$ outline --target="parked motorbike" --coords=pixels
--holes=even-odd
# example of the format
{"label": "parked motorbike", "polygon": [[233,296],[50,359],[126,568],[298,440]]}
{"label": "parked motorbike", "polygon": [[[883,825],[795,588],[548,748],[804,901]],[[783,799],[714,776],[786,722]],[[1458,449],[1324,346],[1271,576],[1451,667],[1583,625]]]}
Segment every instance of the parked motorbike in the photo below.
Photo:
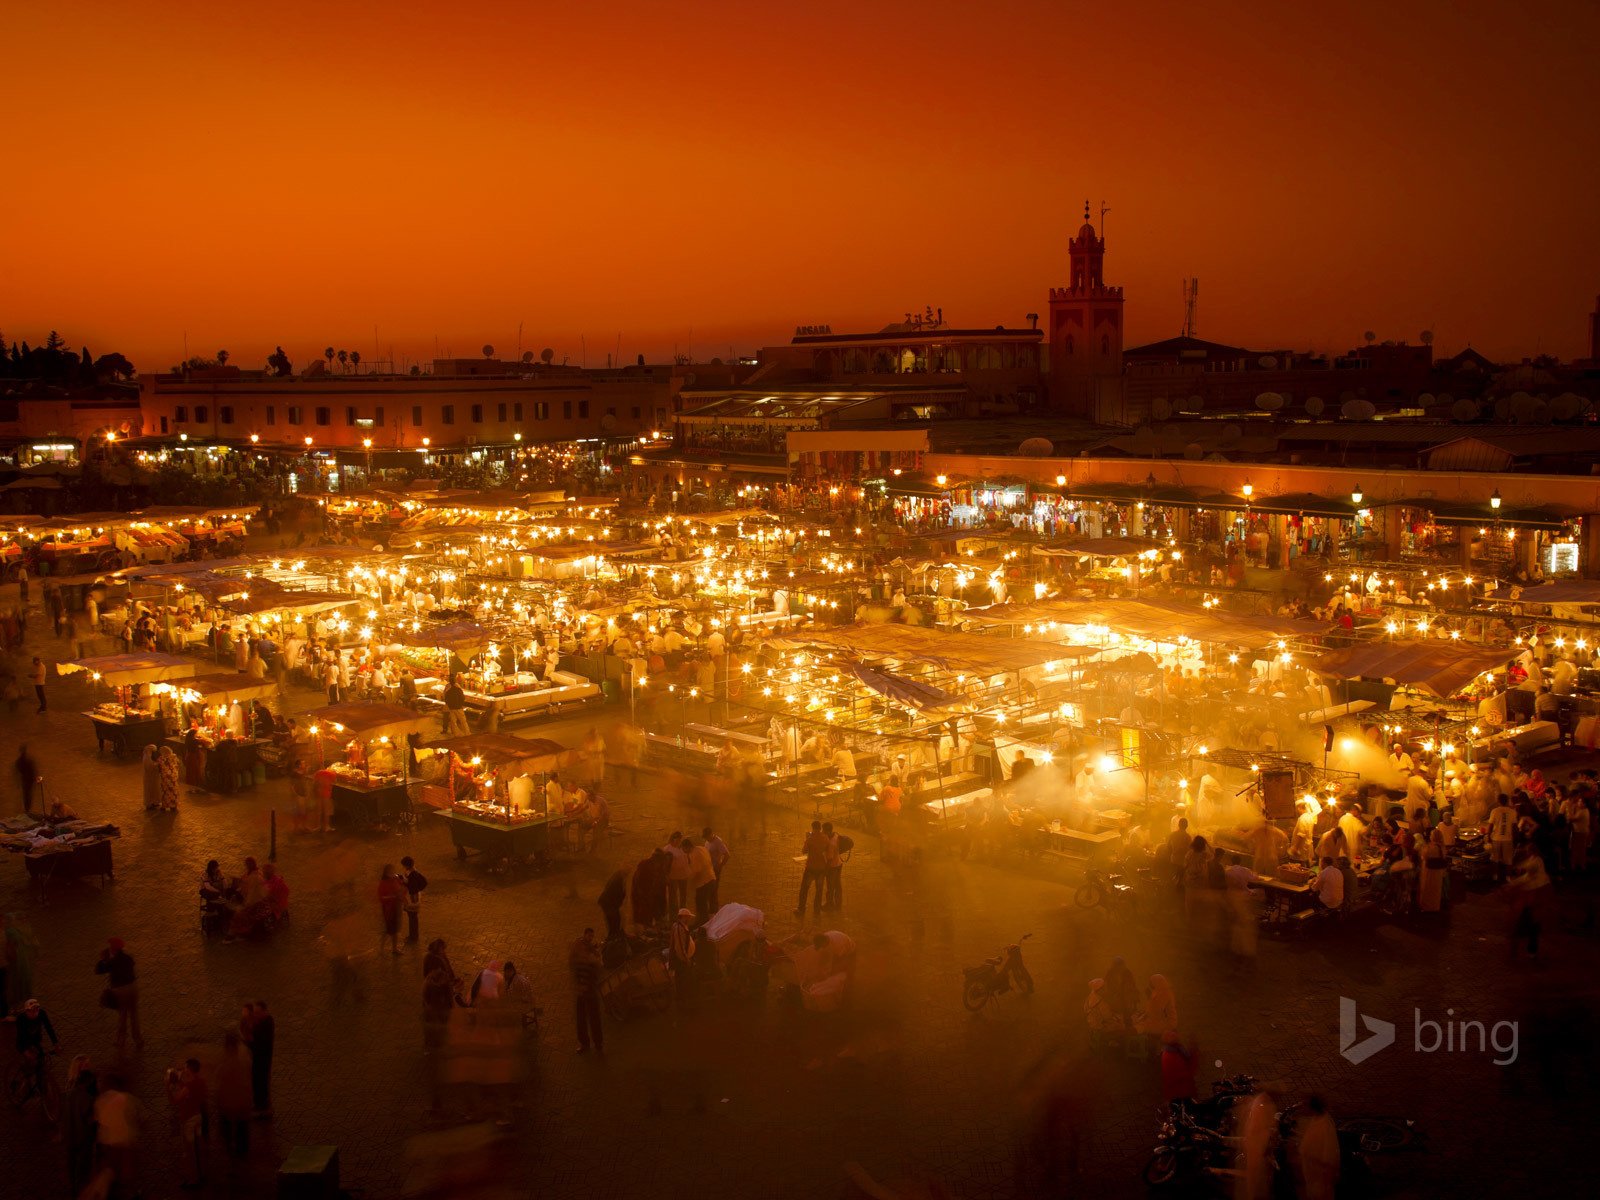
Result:
{"label": "parked motorbike", "polygon": [[1180,1183],[1191,1187],[1205,1180],[1229,1177],[1234,1174],[1239,1153],[1235,1139],[1198,1124],[1185,1107],[1175,1106],[1163,1111],[1164,1118],[1154,1150],[1142,1173],[1145,1184],[1150,1187],[1163,1187]]}
{"label": "parked motorbike", "polygon": [[1006,946],[1000,955],[987,959],[982,965],[964,968],[963,1002],[968,1011],[980,1011],[992,997],[1015,989],[1020,995],[1032,994],[1035,982],[1023,962],[1020,943],[1030,938],[1032,934],[1024,934],[1018,943]]}

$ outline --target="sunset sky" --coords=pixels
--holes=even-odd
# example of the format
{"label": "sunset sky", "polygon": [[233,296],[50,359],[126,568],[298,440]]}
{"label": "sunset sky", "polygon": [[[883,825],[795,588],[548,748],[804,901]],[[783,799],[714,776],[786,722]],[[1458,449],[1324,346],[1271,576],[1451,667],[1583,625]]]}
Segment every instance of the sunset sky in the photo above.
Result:
{"label": "sunset sky", "polygon": [[788,338],[798,323],[871,330],[931,303],[962,326],[1021,323],[1067,275],[1065,246],[1087,199],[1109,205],[1107,281],[1126,286],[1130,344],[1179,332],[1182,277],[1200,277],[1200,335],[1254,346],[1347,349],[1364,333],[1409,340],[1428,327],[1446,354],[1469,342],[1492,355],[1582,354],[1600,280],[1600,9],[1592,2],[1459,5],[1416,0],[1339,3],[814,2],[431,3],[280,0],[270,4],[16,2],[4,14],[8,167],[0,184],[0,333],[38,341],[52,327],[99,352],[119,347],[146,370],[225,346],[246,367],[281,342],[299,365],[329,344],[412,360],[494,344],[502,354],[547,346],[595,366],[620,342],[623,355],[722,354]]}

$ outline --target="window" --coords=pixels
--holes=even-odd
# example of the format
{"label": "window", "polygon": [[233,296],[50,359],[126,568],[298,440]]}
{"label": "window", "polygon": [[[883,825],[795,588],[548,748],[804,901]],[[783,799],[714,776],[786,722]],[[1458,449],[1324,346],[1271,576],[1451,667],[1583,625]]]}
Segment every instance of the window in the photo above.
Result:
{"label": "window", "polygon": [[357,411],[355,407],[351,406],[347,406],[346,411],[346,422],[347,426],[355,426],[357,423]]}
{"label": "window", "polygon": [[383,406],[379,406],[375,408],[374,425],[381,428],[385,422],[385,415]]}
{"label": "window", "polygon": [[1101,355],[1109,355],[1110,351],[1110,344],[1108,336],[1103,336],[1101,344]]}
{"label": "window", "polygon": [[573,404],[571,400],[563,402],[563,419],[569,420],[572,418]]}
{"label": "window", "polygon": [[578,402],[578,409],[579,417],[586,419],[589,415],[589,402],[586,400]]}
{"label": "window", "polygon": [[548,402],[535,402],[533,406],[534,416],[535,420],[545,420],[549,418],[549,406]]}
{"label": "window", "polygon": [[506,422],[508,418],[508,407],[506,403],[500,403],[497,407],[497,421],[502,424]]}
{"label": "window", "polygon": [[523,411],[523,406],[520,402],[513,405],[513,410],[514,414],[513,419],[518,423],[522,422],[524,418]]}
{"label": "window", "polygon": [[631,410],[631,415],[634,420],[639,420],[642,416],[642,408],[639,406],[633,406]]}
{"label": "window", "polygon": [[168,418],[164,416],[159,417],[160,428],[160,432],[164,434],[168,432]]}
{"label": "window", "polygon": [[411,422],[414,427],[420,427],[423,422],[423,410],[421,406],[413,406],[411,412]]}
{"label": "window", "polygon": [[483,421],[483,406],[480,404],[475,404],[471,406],[470,414],[472,423],[481,424]]}
{"label": "window", "polygon": [[315,421],[318,426],[327,426],[331,424],[331,408],[324,406],[318,406],[315,411]]}
{"label": "window", "polygon": [[221,406],[219,409],[219,419],[222,424],[231,425],[234,421],[234,409],[230,406]]}
{"label": "window", "polygon": [[297,426],[303,424],[303,411],[301,407],[297,406],[288,406],[286,411],[287,421],[288,424]]}
{"label": "window", "polygon": [[267,405],[265,411],[265,423],[269,426],[275,425],[276,421],[276,412],[275,405]]}
{"label": "window", "polygon": [[187,422],[187,406],[176,406],[173,417],[174,422],[179,424]]}
{"label": "window", "polygon": [[441,422],[446,425],[453,425],[455,420],[454,405],[443,405],[441,409]]}
{"label": "window", "polygon": [[207,406],[196,406],[195,411],[195,422],[199,424],[205,424],[209,419],[209,410]]}
{"label": "window", "polygon": [[655,411],[655,419],[658,424],[664,423],[666,413],[666,409],[658,407]]}

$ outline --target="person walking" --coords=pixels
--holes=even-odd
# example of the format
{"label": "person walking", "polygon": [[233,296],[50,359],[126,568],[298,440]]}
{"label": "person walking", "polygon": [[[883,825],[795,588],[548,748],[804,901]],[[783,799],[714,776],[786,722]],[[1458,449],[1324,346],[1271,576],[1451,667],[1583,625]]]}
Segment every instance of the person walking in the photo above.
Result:
{"label": "person walking", "polygon": [[37,713],[44,713],[47,709],[45,689],[46,669],[44,662],[40,657],[34,655],[30,668],[30,680],[34,688],[38,704]]}
{"label": "person walking", "polygon": [[93,1172],[96,1136],[94,1106],[99,1090],[96,1076],[87,1055],[79,1054],[74,1057],[68,1070],[66,1104],[63,1119],[63,1130],[66,1147],[70,1194],[74,1197],[80,1196],[88,1185]]}
{"label": "person walking", "polygon": [[842,907],[842,868],[844,864],[843,855],[853,848],[853,840],[847,836],[836,833],[830,821],[823,824],[823,832],[828,842],[825,871],[825,896],[824,907],[836,911]]}
{"label": "person walking", "polygon": [[107,976],[106,994],[101,1001],[118,1012],[117,1049],[123,1051],[130,1030],[136,1047],[143,1047],[143,1040],[139,1017],[139,997],[134,960],[126,951],[123,939],[112,936],[95,967],[96,974]]}
{"label": "person walking", "polygon": [[23,744],[20,748],[14,767],[20,786],[25,814],[32,815],[34,792],[39,780],[38,765],[29,752],[27,745]]}
{"label": "person walking", "polygon": [[223,1047],[214,1072],[214,1089],[221,1136],[225,1152],[236,1161],[249,1157],[250,1123],[252,1107],[252,1063],[250,1053],[245,1049],[239,1033],[230,1029],[224,1035]]}
{"label": "person walking", "polygon": [[135,1178],[138,1125],[138,1107],[134,1097],[126,1091],[119,1075],[109,1075],[104,1080],[93,1107],[97,1139],[97,1155],[101,1168],[111,1172],[112,1193],[118,1197],[136,1195]]}
{"label": "person walking", "polygon": [[401,865],[404,870],[402,877],[406,892],[402,906],[406,916],[408,929],[406,940],[409,944],[419,942],[419,922],[422,893],[428,885],[427,879],[420,871],[416,870],[412,856],[406,856],[401,859]]}
{"label": "person walking", "polygon": [[403,879],[396,872],[392,864],[385,864],[381,869],[378,890],[378,899],[383,925],[383,937],[389,941],[393,956],[402,954],[398,944],[398,934],[401,905],[406,892]]}
{"label": "person walking", "polygon": [[669,932],[669,958],[679,1006],[686,1006],[692,1002],[694,987],[694,963],[697,947],[690,924],[694,915],[690,909],[682,908],[678,912]]}
{"label": "person walking", "polygon": [[802,846],[802,850],[805,860],[795,917],[803,917],[808,893],[814,888],[814,915],[820,917],[824,899],[826,880],[828,849],[828,841],[820,820],[814,820]]}
{"label": "person walking", "polygon": [[204,1162],[207,1137],[208,1087],[198,1059],[190,1057],[178,1068],[167,1071],[168,1100],[174,1111],[183,1150],[180,1160],[180,1186],[186,1189],[200,1188],[205,1180]]}
{"label": "person walking", "polygon": [[711,912],[716,912],[720,906],[719,889],[724,868],[731,855],[730,851],[724,840],[714,833],[712,827],[708,826],[702,830],[702,840],[710,855],[715,876],[712,886],[711,897]]}
{"label": "person walking", "polygon": [[717,881],[710,852],[704,845],[695,845],[690,838],[685,838],[682,844],[688,857],[689,871],[688,889],[694,896],[697,919],[702,923],[709,919],[713,910],[712,904]]}
{"label": "person walking", "polygon": [[271,1116],[271,1078],[273,1058],[275,1051],[275,1019],[264,1000],[259,1000],[249,1007],[248,1025],[242,1029],[250,1054],[252,1100],[256,1118],[266,1118]]}
{"label": "person walking", "polygon": [[598,899],[598,904],[605,917],[607,930],[606,941],[624,936],[622,912],[626,897],[627,871],[619,869],[610,876]]}
{"label": "person walking", "polygon": [[596,1053],[604,1054],[604,1041],[598,983],[602,962],[599,946],[596,942],[594,930],[590,926],[572,945],[569,951],[569,967],[574,991],[575,1015],[579,1043],[578,1054],[587,1053],[592,1045]]}
{"label": "person walking", "polygon": [[1514,841],[1517,820],[1516,811],[1511,808],[1507,796],[1502,792],[1495,808],[1491,810],[1487,822],[1487,831],[1491,857],[1498,879],[1503,881],[1512,873]]}

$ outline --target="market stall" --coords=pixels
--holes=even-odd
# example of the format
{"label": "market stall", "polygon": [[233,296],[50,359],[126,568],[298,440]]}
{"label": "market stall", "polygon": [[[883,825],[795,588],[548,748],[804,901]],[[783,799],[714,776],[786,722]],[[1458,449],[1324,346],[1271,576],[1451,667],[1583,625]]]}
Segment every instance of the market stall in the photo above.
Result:
{"label": "market stall", "polygon": [[168,721],[157,696],[172,689],[160,684],[193,677],[198,665],[193,659],[154,652],[137,652],[61,662],[56,665],[60,675],[88,672],[93,683],[103,683],[114,691],[113,698],[84,713],[94,727],[98,749],[110,746],[119,758],[138,753],[147,745],[159,745],[167,735]]}
{"label": "market stall", "polygon": [[23,858],[29,878],[43,890],[52,880],[97,877],[103,882],[114,876],[112,842],[121,835],[116,825],[79,820],[39,822],[24,814],[0,824],[0,847]]}
{"label": "market stall", "polygon": [[[497,864],[542,863],[549,855],[552,832],[564,830],[573,818],[568,813],[549,809],[546,785],[551,774],[575,758],[575,753],[551,741],[487,733],[432,741],[423,748],[433,752],[425,772],[429,780],[424,789],[424,799],[436,793],[440,817],[448,822],[458,857],[465,859],[470,851],[481,852]],[[437,771],[430,768],[433,761],[441,763]]]}
{"label": "market stall", "polygon": [[[410,811],[405,740],[411,733],[423,733],[434,725],[431,717],[400,706],[384,703],[347,703],[323,707],[305,714],[325,765],[317,774],[318,795],[328,801],[335,826],[352,829],[391,824],[401,815]],[[327,742],[331,739],[344,741],[345,761],[326,764]]]}

